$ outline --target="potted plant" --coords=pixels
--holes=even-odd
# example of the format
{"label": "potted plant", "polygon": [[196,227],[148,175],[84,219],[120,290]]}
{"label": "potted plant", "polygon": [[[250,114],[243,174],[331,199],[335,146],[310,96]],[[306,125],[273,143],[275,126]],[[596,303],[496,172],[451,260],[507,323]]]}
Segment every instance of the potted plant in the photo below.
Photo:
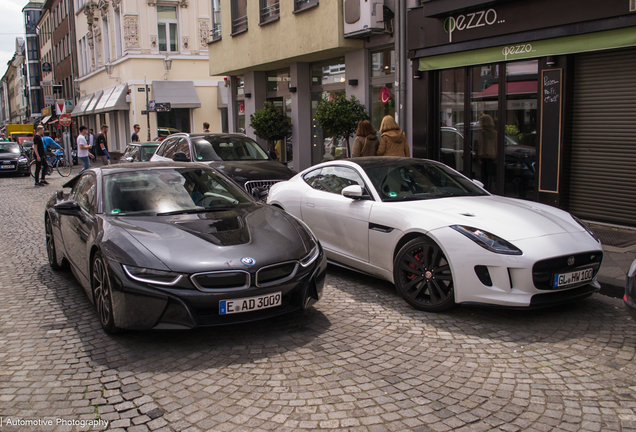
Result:
{"label": "potted plant", "polygon": [[280,110],[275,107],[273,103],[269,102],[265,102],[262,109],[250,115],[250,125],[254,130],[255,135],[259,138],[267,141],[270,154],[275,151],[275,142],[282,139],[281,152],[281,160],[285,161],[286,146],[285,139],[289,132],[291,125],[289,118]]}
{"label": "potted plant", "polygon": [[322,128],[326,136],[332,136],[334,142],[341,137],[345,139],[346,143],[347,155],[351,155],[349,143],[349,137],[355,133],[359,121],[369,119],[365,106],[359,102],[355,96],[351,96],[348,100],[344,92],[330,94],[329,98],[322,99],[318,104],[315,116],[315,120]]}

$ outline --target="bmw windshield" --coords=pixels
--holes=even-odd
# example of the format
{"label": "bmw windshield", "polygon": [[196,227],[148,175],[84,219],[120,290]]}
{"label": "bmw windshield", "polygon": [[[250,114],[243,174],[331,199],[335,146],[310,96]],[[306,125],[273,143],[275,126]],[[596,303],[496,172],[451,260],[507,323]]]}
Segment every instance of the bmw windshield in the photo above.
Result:
{"label": "bmw windshield", "polygon": [[439,163],[414,161],[413,163],[368,167],[364,170],[370,178],[381,199],[386,202],[398,201],[421,200],[457,196],[485,196],[489,194],[465,177],[453,170]]}
{"label": "bmw windshield", "polygon": [[205,168],[160,168],[162,169],[118,172],[104,176],[104,214],[117,216],[134,215],[166,215],[228,210],[244,204],[252,204],[251,199],[238,187],[211,169]]}
{"label": "bmw windshield", "polygon": [[193,140],[194,154],[195,161],[225,161],[248,160],[268,160],[269,158],[263,149],[255,142],[249,138],[237,136],[209,136],[205,137],[200,137]]}

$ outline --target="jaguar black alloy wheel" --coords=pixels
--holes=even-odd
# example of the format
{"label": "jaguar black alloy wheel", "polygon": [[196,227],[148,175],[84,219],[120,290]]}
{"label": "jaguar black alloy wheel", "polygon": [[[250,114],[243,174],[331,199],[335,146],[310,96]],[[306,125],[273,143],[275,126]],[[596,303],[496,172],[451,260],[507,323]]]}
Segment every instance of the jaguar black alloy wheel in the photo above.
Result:
{"label": "jaguar black alloy wheel", "polygon": [[427,238],[418,238],[410,241],[402,247],[396,257],[394,264],[394,279],[396,287],[401,296],[412,306],[416,309],[431,312],[447,310],[454,306],[454,287],[452,273],[448,262],[441,248],[433,241]]}
{"label": "jaguar black alloy wheel", "polygon": [[58,265],[56,252],[54,238],[51,221],[48,215],[45,219],[45,230],[46,244],[47,256],[50,267],[54,270],[60,270],[62,266]]}
{"label": "jaguar black alloy wheel", "polygon": [[96,252],[91,267],[91,283],[95,305],[100,322],[104,330],[108,333],[117,333],[119,330],[114,323],[112,303],[112,292],[108,272],[104,258],[100,252]]}

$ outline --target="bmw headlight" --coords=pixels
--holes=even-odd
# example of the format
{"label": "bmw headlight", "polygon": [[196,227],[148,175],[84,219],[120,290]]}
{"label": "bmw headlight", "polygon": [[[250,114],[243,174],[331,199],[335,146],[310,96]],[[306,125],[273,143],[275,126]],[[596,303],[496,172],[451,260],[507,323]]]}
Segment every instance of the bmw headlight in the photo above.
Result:
{"label": "bmw headlight", "polygon": [[301,235],[304,245],[309,249],[309,253],[299,260],[302,267],[307,267],[311,264],[318,258],[320,251],[318,244],[318,240],[313,233],[309,227],[303,221],[296,217],[291,215],[295,219],[304,231]]}
{"label": "bmw headlight", "polygon": [[591,230],[587,224],[575,216],[573,215],[571,215],[573,219],[587,231],[598,243],[602,243],[600,241],[592,230]]}
{"label": "bmw headlight", "polygon": [[177,273],[159,270],[151,269],[122,265],[125,272],[131,279],[141,282],[146,283],[169,286],[174,285],[182,278],[182,275]]}
{"label": "bmw headlight", "polygon": [[492,252],[500,254],[511,255],[521,255],[522,251],[507,241],[491,233],[472,227],[457,225],[453,225],[452,228],[469,238],[482,247]]}

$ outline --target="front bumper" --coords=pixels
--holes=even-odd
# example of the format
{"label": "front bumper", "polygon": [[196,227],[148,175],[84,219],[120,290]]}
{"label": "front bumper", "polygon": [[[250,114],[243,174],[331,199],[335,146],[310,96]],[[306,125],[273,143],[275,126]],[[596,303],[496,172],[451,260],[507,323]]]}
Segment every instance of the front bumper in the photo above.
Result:
{"label": "front bumper", "polygon": [[[322,247],[316,261],[306,268],[299,269],[293,278],[282,283],[259,288],[252,283],[249,287],[239,290],[204,292],[199,290],[193,285],[189,288],[154,285],[136,281],[127,276],[120,263],[108,261],[112,293],[113,310],[115,325],[120,328],[141,330],[150,329],[184,329],[240,323],[264,319],[307,308],[311,306],[321,298],[326,276],[327,262]],[[282,292],[282,302],[280,306],[254,311],[224,315],[219,314],[219,302],[223,300],[243,298],[263,295],[277,292]]]}
{"label": "front bumper", "polygon": [[[435,239],[442,247],[451,264],[455,287],[455,299],[457,303],[501,306],[513,308],[537,308],[555,305],[586,297],[599,291],[600,286],[595,279],[603,257],[602,247],[586,232],[557,234],[512,242],[524,253],[520,255],[505,255],[489,252],[450,228],[437,230],[430,233],[435,235]],[[593,268],[593,280],[558,288],[550,288],[546,281],[553,280],[554,275],[574,271],[580,268]],[[572,256],[576,257],[575,264],[562,266]],[[479,269],[483,272],[485,267],[489,278],[479,277]],[[586,259],[579,263],[584,255]]]}

